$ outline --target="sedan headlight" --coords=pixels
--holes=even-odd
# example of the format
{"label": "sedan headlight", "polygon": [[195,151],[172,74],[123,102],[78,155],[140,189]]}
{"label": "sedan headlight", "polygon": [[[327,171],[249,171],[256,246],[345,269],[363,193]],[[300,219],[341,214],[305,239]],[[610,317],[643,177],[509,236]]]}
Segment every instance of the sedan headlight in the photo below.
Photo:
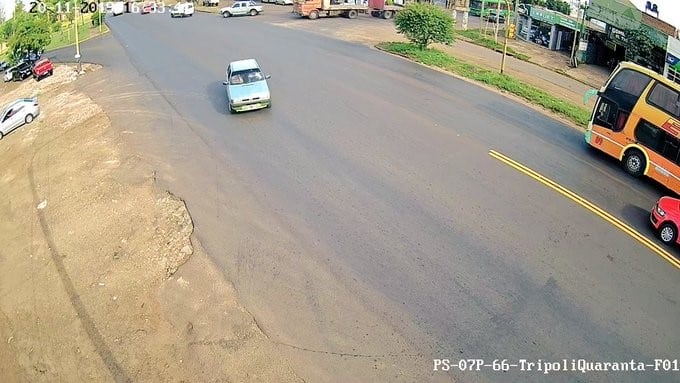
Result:
{"label": "sedan headlight", "polygon": [[664,215],[665,217],[665,212],[660,208],[658,204],[657,204],[655,208],[655,209],[657,213],[658,214],[663,217]]}

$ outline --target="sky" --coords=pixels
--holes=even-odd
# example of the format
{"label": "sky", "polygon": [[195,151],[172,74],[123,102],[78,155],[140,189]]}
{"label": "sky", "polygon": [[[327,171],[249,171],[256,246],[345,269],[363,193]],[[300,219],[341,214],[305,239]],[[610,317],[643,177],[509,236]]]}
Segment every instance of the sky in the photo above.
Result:
{"label": "sky", "polygon": [[[680,29],[680,0],[651,0],[652,4],[657,4],[660,19],[667,22],[672,25],[677,29]],[[647,0],[631,0],[632,3],[644,12],[645,5]]]}

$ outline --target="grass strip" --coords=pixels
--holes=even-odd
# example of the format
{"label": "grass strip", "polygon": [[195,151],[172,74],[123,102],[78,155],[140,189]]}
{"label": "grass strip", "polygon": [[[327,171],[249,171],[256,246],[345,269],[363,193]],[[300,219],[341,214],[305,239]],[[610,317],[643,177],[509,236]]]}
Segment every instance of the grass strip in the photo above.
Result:
{"label": "grass strip", "polygon": [[[60,31],[52,33],[50,44],[45,49],[45,51],[49,51],[76,44],[75,43],[75,32],[73,26],[65,28]],[[102,31],[100,34],[98,25],[93,27],[90,23],[78,25],[79,42],[83,42],[88,39],[108,32],[108,27],[104,24],[102,24]]]}
{"label": "grass strip", "polygon": [[[455,33],[463,37],[470,42],[476,45],[482,46],[499,52],[503,52],[503,47],[502,43],[496,42],[491,35],[487,36],[483,35],[480,30],[476,29],[471,30],[456,30]],[[511,47],[508,47],[507,52],[508,54],[520,60],[529,61],[530,56],[516,51]],[[505,33],[502,29],[499,33],[499,40],[502,40],[502,34]]]}
{"label": "grass strip", "polygon": [[469,79],[475,80],[521,97],[531,103],[542,107],[564,117],[582,127],[586,126],[590,117],[590,110],[584,108],[555,97],[545,91],[530,85],[528,85],[513,77],[463,62],[450,55],[436,49],[430,48],[420,51],[416,46],[409,43],[397,42],[384,42],[377,44],[377,48],[412,60],[420,63],[440,68]]}

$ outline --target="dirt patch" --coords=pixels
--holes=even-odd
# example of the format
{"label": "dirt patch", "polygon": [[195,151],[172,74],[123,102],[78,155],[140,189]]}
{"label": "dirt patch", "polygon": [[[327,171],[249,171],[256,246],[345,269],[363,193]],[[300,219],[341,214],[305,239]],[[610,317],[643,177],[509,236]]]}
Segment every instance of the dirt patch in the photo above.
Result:
{"label": "dirt patch", "polygon": [[[28,80],[18,84],[2,84],[0,100],[3,105],[19,97],[38,96],[42,114],[31,124],[19,128],[0,141],[0,216],[0,318],[0,380],[5,381],[269,381],[299,381],[287,363],[273,352],[273,348],[247,311],[238,303],[233,288],[221,276],[192,237],[193,223],[182,199],[156,187],[154,173],[138,166],[135,156],[121,157],[121,140],[103,109],[77,90],[79,78],[69,66],[57,66],[54,75],[39,82]],[[85,65],[86,73],[99,68]],[[131,184],[130,179],[143,180]]]}
{"label": "dirt patch", "polygon": [[348,20],[342,17],[335,17],[314,21],[304,18],[291,16],[288,20],[270,23],[273,25],[295,29],[300,29],[346,41],[354,42],[372,46],[378,43],[386,41],[407,41],[402,35],[397,33],[396,29],[393,22],[376,18],[369,16],[363,16],[354,20]]}

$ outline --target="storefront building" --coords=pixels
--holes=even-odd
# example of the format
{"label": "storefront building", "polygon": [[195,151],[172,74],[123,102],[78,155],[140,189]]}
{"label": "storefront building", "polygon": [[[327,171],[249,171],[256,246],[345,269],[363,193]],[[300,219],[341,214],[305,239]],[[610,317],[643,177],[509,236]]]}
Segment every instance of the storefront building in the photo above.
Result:
{"label": "storefront building", "polygon": [[[669,37],[677,33],[672,25],[639,10],[633,4],[626,0],[590,0],[585,12],[585,18],[591,21],[590,25],[597,23],[605,26],[603,31],[592,30],[586,22],[583,38],[579,45],[584,50],[579,50],[577,56],[580,62],[613,67],[619,62],[628,59],[636,62],[660,73],[664,72],[664,66]],[[635,31],[640,33],[652,43],[653,47],[651,54],[640,56],[625,54],[630,43],[626,31]]]}
{"label": "storefront building", "polygon": [[544,46],[549,49],[559,51],[570,51],[574,43],[576,32],[580,30],[581,24],[578,18],[562,14],[558,12],[535,6],[527,5],[523,12],[519,12],[518,23],[518,37],[524,40],[533,42]]}
{"label": "storefront building", "polygon": [[664,70],[664,76],[677,83],[680,84],[680,40],[669,36],[667,49],[666,54],[666,60]]}

